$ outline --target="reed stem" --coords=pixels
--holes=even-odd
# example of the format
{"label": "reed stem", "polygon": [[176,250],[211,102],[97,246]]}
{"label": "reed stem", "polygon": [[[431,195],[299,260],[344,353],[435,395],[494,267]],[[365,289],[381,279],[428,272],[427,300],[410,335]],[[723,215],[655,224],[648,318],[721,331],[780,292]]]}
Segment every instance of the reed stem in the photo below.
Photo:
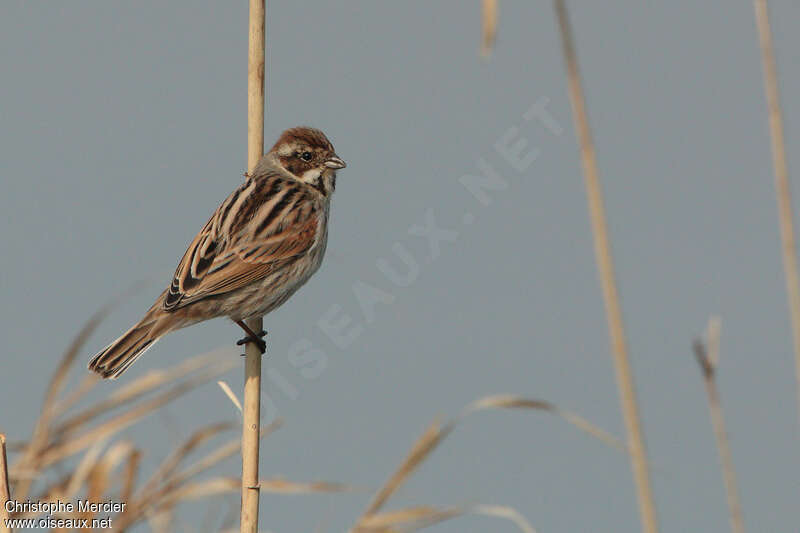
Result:
{"label": "reed stem", "polygon": [[744,533],[744,528],[738,488],[718,389],[715,378],[719,360],[720,320],[713,316],[709,321],[707,332],[707,346],[699,340],[694,343],[694,352],[703,374],[713,431],[715,436],[723,475],[723,479],[729,510],[729,517],[732,533]]}
{"label": "reed stem", "polygon": [[766,0],[754,0],[755,16],[759,37],[771,141],[771,147],[774,171],[782,249],[782,253],[787,295],[789,304],[795,361],[798,413],[800,417],[800,290],[791,203],[791,196],[785,152],[782,115],[773,43]]}
{"label": "reed stem", "polygon": [[10,516],[6,509],[6,502],[11,500],[10,490],[6,449],[6,438],[4,434],[0,433],[0,531],[10,531],[10,529],[6,527],[5,522]]}
{"label": "reed stem", "polygon": [[[242,493],[240,531],[244,533],[258,533],[260,488],[259,483],[260,407],[261,385],[261,351],[255,343],[246,343],[246,352],[242,437]],[[265,67],[265,0],[250,0],[249,15],[248,96],[248,173],[252,171],[263,154],[264,138],[264,89]],[[247,325],[255,332],[262,331],[263,319],[259,317],[247,321]]]}
{"label": "reed stem", "polygon": [[657,519],[637,401],[629,359],[609,240],[605,211],[594,148],[586,110],[585,102],[565,0],[554,0],[566,65],[570,99],[580,148],[597,265],[604,299],[613,358],[622,411],[627,431],[631,462],[635,482],[643,533],[658,533]]}

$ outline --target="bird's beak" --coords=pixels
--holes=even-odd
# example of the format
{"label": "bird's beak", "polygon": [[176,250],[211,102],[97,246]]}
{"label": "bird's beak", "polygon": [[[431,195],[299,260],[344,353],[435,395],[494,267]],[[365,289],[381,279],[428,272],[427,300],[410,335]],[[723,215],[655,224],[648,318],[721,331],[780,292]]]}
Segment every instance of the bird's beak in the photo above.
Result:
{"label": "bird's beak", "polygon": [[331,169],[341,169],[347,166],[344,160],[343,160],[337,156],[333,156],[324,161],[324,166]]}

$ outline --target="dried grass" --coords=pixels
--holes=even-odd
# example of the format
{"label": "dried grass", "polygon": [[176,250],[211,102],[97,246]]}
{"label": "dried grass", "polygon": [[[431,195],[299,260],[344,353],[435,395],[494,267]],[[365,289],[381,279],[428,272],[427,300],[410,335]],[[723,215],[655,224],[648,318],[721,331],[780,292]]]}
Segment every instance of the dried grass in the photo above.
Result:
{"label": "dried grass", "polygon": [[243,409],[241,404],[238,398],[227,383],[227,382],[221,380],[216,382],[225,394],[231,401],[238,410],[240,414],[243,414]]}
{"label": "dried grass", "polygon": [[780,95],[772,34],[769,18],[768,0],[754,0],[755,19],[758,31],[768,116],[778,210],[783,262],[788,303],[789,303],[795,362],[798,415],[800,417],[800,278],[798,274],[797,254],[793,219],[791,193],[786,156]]}
{"label": "dried grass", "polygon": [[[231,349],[222,349],[189,358],[170,368],[152,370],[130,383],[120,386],[104,400],[98,402],[58,424],[55,431],[67,435],[71,434],[88,422],[103,414],[136,401],[151,392],[165,385],[171,384],[196,371],[206,369],[215,362],[218,366],[222,373],[233,367],[231,363],[226,370],[223,363],[231,361],[222,361],[220,355],[231,355]],[[93,379],[92,383],[97,383],[97,379]]]}
{"label": "dried grass", "polygon": [[456,507],[444,507],[440,508],[429,506],[409,507],[404,509],[373,515],[366,519],[350,532],[354,533],[388,533],[411,532],[426,528],[448,520],[466,515],[483,515],[512,521],[522,533],[537,533],[532,525],[515,509],[506,506],[477,504],[479,505]]}
{"label": "dried grass", "polygon": [[4,434],[0,433],[0,527],[2,527],[3,521],[9,517],[5,507],[6,502],[11,500],[11,496],[8,472],[6,445],[6,438]]}
{"label": "dried grass", "polygon": [[363,516],[368,516],[377,512],[388,500],[391,496],[407,479],[448,434],[452,431],[454,424],[450,423],[443,426],[439,421],[435,420],[414,444],[406,458],[388,480],[377,492],[365,511]]}
{"label": "dried grass", "polygon": [[711,420],[723,473],[723,483],[725,487],[732,533],[744,533],[744,528],[737,482],[724,419],[719,393],[716,382],[716,373],[719,362],[719,354],[721,322],[718,317],[711,317],[707,326],[706,343],[699,339],[695,341],[693,346],[695,355],[702,371],[710,413]]}
{"label": "dried grass", "polygon": [[643,532],[648,533],[658,533],[658,525],[639,410],[625,336],[619,293],[617,287],[598,168],[572,34],[565,0],[553,0],[561,38],[574,121],[580,148],[596,258],[604,300],[617,384],[624,421],[627,430],[631,464],[636,487]]}
{"label": "dried grass", "polygon": [[[215,379],[240,362],[233,349],[218,350],[187,359],[169,368],[150,372],[92,404],[81,407],[80,403],[98,382],[95,378],[80,380],[74,388],[67,389],[68,376],[90,335],[110,310],[111,305],[107,305],[92,316],[64,353],[45,393],[45,402],[31,438],[16,445],[16,462],[9,469],[5,460],[5,436],[0,436],[0,499],[9,499],[13,487],[16,500],[30,499],[43,502],[72,501],[78,498],[99,501],[113,500],[127,503],[126,511],[113,518],[114,530],[123,531],[144,520],[155,530],[168,531],[176,524],[175,506],[186,501],[213,497],[224,492],[238,491],[241,483],[239,478],[200,479],[202,475],[241,450],[241,439],[237,438],[218,445],[182,470],[180,466],[202,447],[222,434],[239,426],[238,422],[218,422],[198,429],[168,455],[140,485],[142,451],[132,440],[118,440],[119,433],[183,395]],[[261,481],[260,490],[288,494],[304,494],[353,490],[345,485],[327,482],[300,483],[282,479]],[[265,437],[281,426],[281,419],[260,430],[260,439]],[[54,515],[63,518],[93,518],[91,513],[79,513],[68,514]],[[35,518],[36,513],[15,513],[10,518]],[[70,459],[81,453],[79,460]],[[73,407],[78,409],[77,413],[70,413]]]}
{"label": "dried grass", "polygon": [[168,388],[150,399],[134,406],[113,418],[104,422],[77,436],[63,441],[57,442],[42,451],[38,457],[38,463],[40,467],[46,467],[84,449],[98,439],[107,438],[132,425],[148,415],[201,385],[210,381],[229,370],[236,365],[236,361],[221,363],[211,366],[195,376]]}
{"label": "dried grass", "polygon": [[455,428],[461,422],[472,413],[487,409],[526,409],[539,410],[554,414],[608,445],[627,453],[625,446],[617,439],[605,431],[576,414],[558,407],[550,402],[513,395],[494,395],[481,398],[467,405],[456,418],[444,423],[438,419],[431,423],[413,445],[405,458],[384,484],[375,493],[369,504],[353,528],[353,533],[414,531],[465,514],[473,513],[486,514],[514,521],[523,532],[535,531],[517,511],[509,507],[484,505],[440,507],[426,506],[411,507],[395,511],[379,512],[397,491]]}
{"label": "dried grass", "polygon": [[[25,448],[25,454],[21,462],[26,465],[35,463],[50,437],[51,423],[54,417],[54,408],[58,405],[57,398],[66,381],[77,356],[88,339],[105,317],[109,314],[116,302],[113,302],[105,305],[92,315],[72,341],[63,355],[51,379],[46,391],[41,411],[30,441]],[[19,500],[23,500],[27,497],[31,482],[31,478],[25,478],[20,480],[15,489],[16,495]]]}
{"label": "dried grass", "polygon": [[498,0],[482,0],[482,21],[481,44],[481,55],[485,58],[489,58],[493,50],[495,44],[497,32],[498,8]]}
{"label": "dried grass", "polygon": [[463,412],[462,417],[477,411],[487,409],[530,409],[544,411],[557,416],[608,445],[628,454],[628,450],[624,443],[606,431],[573,412],[566,410],[546,401],[510,395],[494,395],[482,398],[467,406]]}

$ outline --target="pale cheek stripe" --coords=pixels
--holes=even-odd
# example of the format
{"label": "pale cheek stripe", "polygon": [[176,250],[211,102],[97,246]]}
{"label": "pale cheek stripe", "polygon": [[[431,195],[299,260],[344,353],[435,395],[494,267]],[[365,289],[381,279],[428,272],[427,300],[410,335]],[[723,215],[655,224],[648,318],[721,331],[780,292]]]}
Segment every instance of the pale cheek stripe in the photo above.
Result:
{"label": "pale cheek stripe", "polygon": [[312,169],[307,171],[302,175],[301,179],[306,183],[310,184],[316,181],[320,176],[322,171],[319,169]]}

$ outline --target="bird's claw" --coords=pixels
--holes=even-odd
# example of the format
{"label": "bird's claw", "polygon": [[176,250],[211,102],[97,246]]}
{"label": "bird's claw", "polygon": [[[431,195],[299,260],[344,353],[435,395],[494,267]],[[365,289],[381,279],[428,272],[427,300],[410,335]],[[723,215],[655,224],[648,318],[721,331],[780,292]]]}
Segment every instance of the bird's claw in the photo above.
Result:
{"label": "bird's claw", "polygon": [[236,344],[238,346],[245,345],[249,343],[253,343],[258,347],[263,355],[266,351],[266,342],[262,339],[268,333],[262,329],[256,336],[247,336],[237,341]]}

